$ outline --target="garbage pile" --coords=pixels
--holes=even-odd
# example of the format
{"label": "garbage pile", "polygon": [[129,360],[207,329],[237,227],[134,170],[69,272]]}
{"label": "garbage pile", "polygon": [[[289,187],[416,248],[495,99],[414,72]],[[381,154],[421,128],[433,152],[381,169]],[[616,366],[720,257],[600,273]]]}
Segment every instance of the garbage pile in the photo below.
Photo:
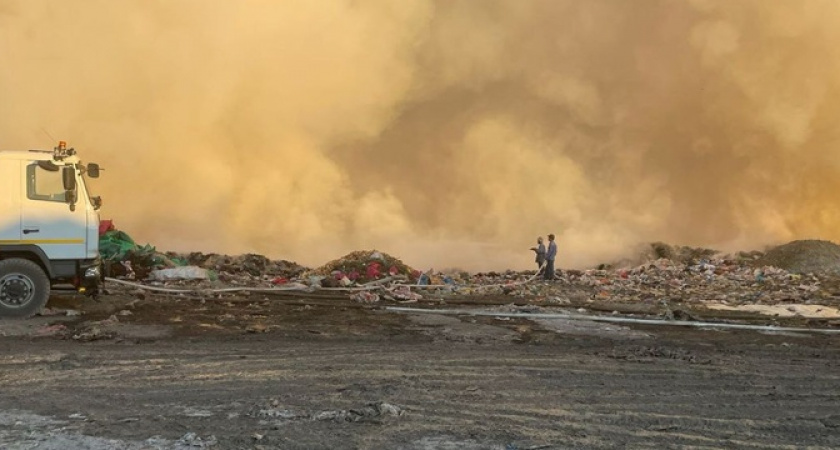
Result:
{"label": "garbage pile", "polygon": [[183,254],[172,252],[161,253],[150,245],[138,245],[126,232],[116,229],[112,220],[102,220],[100,226],[100,254],[103,261],[105,276],[130,280],[149,280],[161,282],[178,281],[219,281],[237,285],[270,284],[284,284],[300,276],[307,269],[293,262],[282,260],[271,260],[263,255],[249,254],[235,256],[196,252]]}
{"label": "garbage pile", "polygon": [[[534,272],[491,272],[471,275],[463,285],[460,278],[449,292],[454,295],[501,294],[562,304],[586,302],[667,304],[671,302],[697,303],[710,305],[785,304],[790,306],[799,304],[840,305],[840,246],[826,241],[796,241],[763,253],[756,251],[724,255],[712,249],[670,246],[662,243],[654,243],[643,252],[636,265],[604,264],[590,270],[557,270],[555,282],[546,283],[534,278]],[[781,268],[767,263],[774,263],[788,268]]]}
{"label": "garbage pile", "polygon": [[319,284],[323,287],[333,287],[361,285],[382,280],[386,278],[393,279],[397,278],[410,281],[418,280],[421,275],[420,272],[408,266],[398,259],[385,253],[375,250],[365,250],[352,252],[338,259],[331,261],[320,267],[303,273],[303,279],[314,285]]}
{"label": "garbage pile", "polygon": [[[283,260],[272,260],[262,255],[254,254],[246,254],[235,256],[215,254],[215,253],[206,254],[198,252],[183,254],[168,252],[164,256],[174,267],[195,268],[190,270],[197,276],[184,277],[180,279],[204,279],[217,280],[239,285],[244,285],[263,282],[269,282],[275,285],[285,284],[300,277],[306,268],[294,262]],[[199,276],[202,270],[206,272],[206,277]]]}
{"label": "garbage pile", "polygon": [[111,277],[119,276],[134,279],[145,279],[154,267],[163,264],[163,260],[158,255],[155,248],[149,245],[140,246],[126,233],[115,228],[113,221],[104,219],[100,224],[99,231],[99,241],[100,255],[103,261],[105,275]]}
{"label": "garbage pile", "polygon": [[830,280],[812,273],[799,274],[771,266],[756,267],[729,259],[708,259],[686,264],[663,258],[628,269],[605,270],[569,271],[563,273],[560,278],[565,283],[591,289],[591,298],[625,303],[674,301],[691,302],[717,302],[725,304],[752,304],[789,302],[793,303],[818,301],[840,302],[840,294]]}
{"label": "garbage pile", "polygon": [[102,234],[102,258],[121,266],[129,272],[120,276],[127,279],[152,281],[159,285],[178,285],[201,289],[236,287],[251,288],[275,288],[305,291],[333,289],[360,303],[375,303],[381,301],[415,302],[425,298],[462,297],[495,295],[519,297],[529,301],[566,305],[591,302],[667,304],[671,302],[696,303],[707,305],[840,305],[840,246],[826,241],[795,241],[764,253],[755,251],[724,255],[710,249],[673,246],[662,243],[649,244],[634,261],[628,260],[587,270],[558,270],[554,282],[543,282],[535,271],[511,271],[482,273],[418,271],[395,257],[376,250],[355,251],[315,269],[309,269],[290,261],[272,260],[262,255],[248,254],[237,256],[197,253],[160,253],[150,246],[139,246],[126,234],[111,227]]}

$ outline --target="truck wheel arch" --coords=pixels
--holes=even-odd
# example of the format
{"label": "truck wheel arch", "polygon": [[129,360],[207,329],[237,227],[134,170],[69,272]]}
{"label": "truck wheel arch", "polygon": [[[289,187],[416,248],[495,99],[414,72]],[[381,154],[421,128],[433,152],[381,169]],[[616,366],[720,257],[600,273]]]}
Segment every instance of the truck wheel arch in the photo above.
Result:
{"label": "truck wheel arch", "polygon": [[39,247],[35,245],[0,245],[0,260],[15,258],[19,258],[31,260],[40,266],[49,279],[53,279],[54,275],[49,259],[43,250]]}

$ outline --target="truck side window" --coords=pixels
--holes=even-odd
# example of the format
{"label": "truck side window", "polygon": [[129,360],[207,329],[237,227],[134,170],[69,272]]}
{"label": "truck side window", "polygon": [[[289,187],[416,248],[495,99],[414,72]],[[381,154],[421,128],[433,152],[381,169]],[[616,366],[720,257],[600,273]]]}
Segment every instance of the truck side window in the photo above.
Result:
{"label": "truck side window", "polygon": [[60,202],[65,202],[66,200],[61,171],[50,171],[38,166],[38,163],[27,165],[27,196],[29,199],[36,200]]}

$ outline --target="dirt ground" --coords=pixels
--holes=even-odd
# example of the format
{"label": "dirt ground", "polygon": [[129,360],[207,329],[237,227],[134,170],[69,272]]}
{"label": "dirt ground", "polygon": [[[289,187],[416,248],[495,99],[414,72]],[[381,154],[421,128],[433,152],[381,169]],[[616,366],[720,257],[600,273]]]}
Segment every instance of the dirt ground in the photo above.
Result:
{"label": "dirt ground", "polygon": [[[22,321],[0,321],[0,449],[482,449],[651,448],[840,448],[840,336],[789,332],[728,331],[669,326],[615,324],[551,318],[514,318],[392,312],[382,304],[363,305],[336,294],[189,296],[117,291],[94,300],[77,297],[53,297],[44,316]],[[587,307],[587,313],[627,317],[650,317],[664,314],[657,306],[593,304],[535,307],[528,299],[488,296],[429,301],[408,305],[420,308],[561,312]],[[837,324],[771,318],[677,309],[669,314],[686,319],[829,328]]]}

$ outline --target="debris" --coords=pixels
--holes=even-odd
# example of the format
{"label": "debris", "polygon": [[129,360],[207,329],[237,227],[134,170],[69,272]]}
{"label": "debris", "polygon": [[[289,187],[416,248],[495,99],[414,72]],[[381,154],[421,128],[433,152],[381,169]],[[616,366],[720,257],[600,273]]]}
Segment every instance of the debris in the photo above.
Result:
{"label": "debris", "polygon": [[78,333],[72,336],[73,339],[79,341],[86,342],[98,340],[109,339],[116,337],[116,333],[112,331],[105,331],[99,326],[95,325],[89,327]]}
{"label": "debris", "polygon": [[415,302],[420,300],[424,297],[422,295],[411,291],[409,287],[405,285],[401,285],[391,290],[390,289],[390,294],[396,299],[402,300],[406,302]]}
{"label": "debris", "polygon": [[205,438],[202,438],[193,432],[188,432],[179,439],[176,444],[190,448],[200,448],[198,449],[210,448],[216,445],[218,441],[216,437],[212,435]]}
{"label": "debris", "polygon": [[34,334],[35,336],[39,336],[43,337],[48,336],[54,336],[62,333],[67,331],[67,327],[62,324],[55,324],[53,325],[47,325],[37,330]]}
{"label": "debris", "polygon": [[267,332],[269,328],[267,325],[259,323],[256,323],[249,325],[246,329],[247,332],[252,333],[263,333]]}
{"label": "debris", "polygon": [[377,403],[370,403],[360,409],[324,411],[316,413],[311,416],[312,420],[321,421],[352,422],[357,422],[375,420],[385,418],[392,418],[404,415],[404,411],[397,406],[382,402]]}
{"label": "debris", "polygon": [[108,225],[100,229],[99,245],[106,276],[123,276],[130,279],[139,278],[144,278],[153,267],[161,265],[163,260],[157,254],[155,248],[149,245],[140,246],[125,232],[115,229],[113,222],[107,221]]}
{"label": "debris", "polygon": [[350,298],[354,301],[361,303],[365,303],[367,304],[379,302],[380,298],[379,294],[369,291],[360,291],[351,295]]}
{"label": "debris", "polygon": [[205,280],[209,279],[208,272],[207,270],[196,266],[185,266],[183,267],[179,267],[166,269],[154,270],[151,273],[151,278],[158,281],[181,280]]}
{"label": "debris", "polygon": [[[637,304],[645,307],[640,312],[667,317],[673,320],[697,320],[688,311],[693,311],[692,306],[721,305],[736,307],[743,305],[823,305],[818,317],[815,310],[780,313],[780,318],[797,316],[825,318],[830,311],[824,308],[840,307],[840,274],[827,270],[805,273],[794,272],[764,263],[790,260],[771,256],[784,253],[783,248],[798,248],[816,255],[820,252],[818,268],[830,268],[839,263],[833,259],[834,251],[840,259],[840,246],[824,241],[796,241],[766,252],[742,252],[726,255],[711,249],[673,246],[662,243],[648,244],[634,263],[629,260],[585,270],[558,270],[555,283],[535,283],[536,271],[513,271],[469,273],[461,271],[417,271],[392,256],[377,250],[355,251],[311,271],[290,261],[273,261],[266,257],[254,254],[235,256],[195,253],[157,255],[153,273],[157,284],[147,288],[167,292],[192,291],[218,293],[219,297],[237,291],[237,295],[249,295],[252,289],[315,291],[326,288],[346,291],[353,301],[368,304],[384,301],[415,302],[428,298],[437,303],[445,302],[450,296],[506,295],[542,305],[567,306],[580,311],[626,311],[619,304]],[[128,261],[129,269],[136,263]]]}
{"label": "debris", "polygon": [[346,273],[351,281],[361,284],[377,280],[385,276],[391,276],[402,275],[410,279],[415,271],[397,258],[375,250],[364,250],[350,253],[340,258],[327,263],[323,266],[304,273],[303,277],[318,276],[326,277],[332,276],[337,272],[342,275]]}
{"label": "debris", "polygon": [[385,402],[371,402],[360,408],[316,411],[297,411],[281,408],[278,402],[274,401],[269,406],[255,408],[249,415],[256,418],[283,421],[308,420],[315,421],[350,422],[380,422],[405,416],[405,410],[396,405]]}

